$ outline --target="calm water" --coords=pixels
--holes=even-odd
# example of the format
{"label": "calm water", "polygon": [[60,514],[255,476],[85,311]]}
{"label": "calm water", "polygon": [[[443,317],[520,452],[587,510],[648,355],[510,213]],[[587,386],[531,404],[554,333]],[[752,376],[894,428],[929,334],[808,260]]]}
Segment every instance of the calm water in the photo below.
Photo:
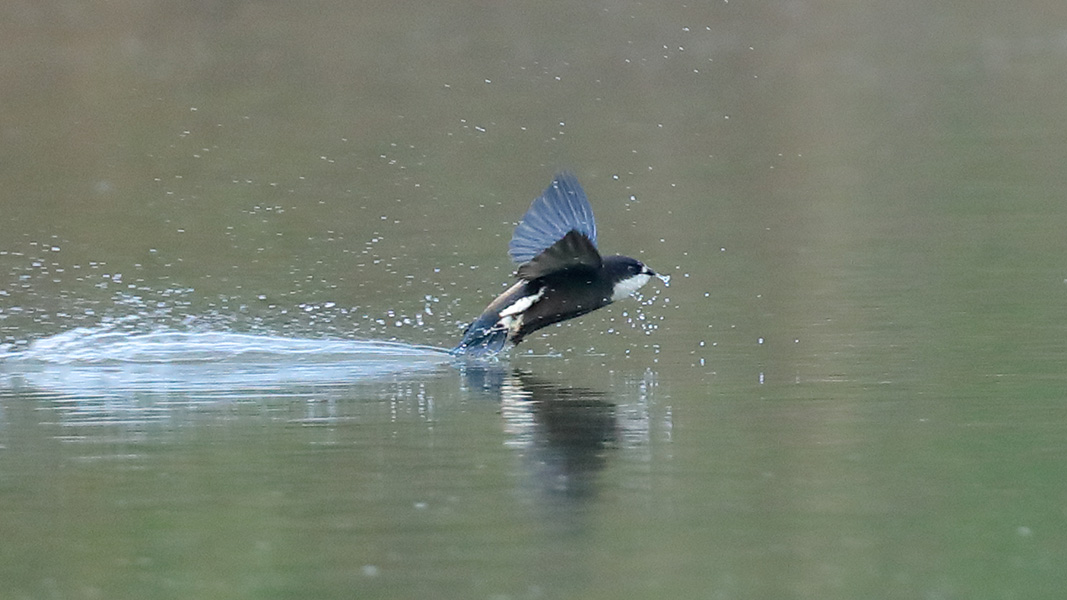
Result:
{"label": "calm water", "polygon": [[[1061,4],[801,2],[418,4],[133,1],[95,5],[55,0],[0,7],[0,598],[41,598],[1060,598],[1067,583],[1067,114],[1067,16]],[[459,363],[440,352],[511,278],[505,250],[514,222],[559,168],[579,175],[597,212],[601,249],[635,255],[673,280],[649,285],[642,296],[535,335],[505,362]]]}

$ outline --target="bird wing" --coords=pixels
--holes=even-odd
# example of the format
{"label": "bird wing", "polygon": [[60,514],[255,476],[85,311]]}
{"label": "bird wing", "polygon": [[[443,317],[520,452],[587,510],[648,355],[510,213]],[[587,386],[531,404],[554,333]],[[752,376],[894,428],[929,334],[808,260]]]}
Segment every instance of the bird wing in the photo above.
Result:
{"label": "bird wing", "polygon": [[584,192],[574,175],[566,172],[556,175],[552,183],[532,204],[514,231],[509,247],[509,254],[515,263],[527,263],[560,241],[572,230],[583,235],[596,251],[596,227],[593,212]]}
{"label": "bird wing", "polygon": [[517,275],[520,279],[531,280],[567,269],[579,268],[598,269],[602,266],[602,259],[594,244],[585,234],[575,230],[571,230],[551,246],[518,268]]}

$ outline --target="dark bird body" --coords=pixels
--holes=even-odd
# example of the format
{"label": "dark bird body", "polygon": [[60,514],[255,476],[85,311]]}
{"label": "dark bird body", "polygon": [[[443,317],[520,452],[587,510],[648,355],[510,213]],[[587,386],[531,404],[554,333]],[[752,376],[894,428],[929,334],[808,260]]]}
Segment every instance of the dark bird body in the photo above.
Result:
{"label": "dark bird body", "polygon": [[516,274],[518,281],[494,300],[466,330],[460,344],[452,351],[457,354],[479,355],[499,353],[507,344],[517,345],[529,334],[546,326],[583,315],[633,294],[656,273],[635,259],[619,255],[602,257],[596,247],[596,231],[594,217],[583,190],[572,175],[564,173],[556,176],[553,182],[532,205],[515,230],[509,249],[512,259],[519,264]]}

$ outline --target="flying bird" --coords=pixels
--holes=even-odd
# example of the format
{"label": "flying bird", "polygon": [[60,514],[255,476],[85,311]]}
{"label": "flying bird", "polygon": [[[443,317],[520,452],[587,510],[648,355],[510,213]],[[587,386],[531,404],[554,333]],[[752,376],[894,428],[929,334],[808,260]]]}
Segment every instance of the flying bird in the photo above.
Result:
{"label": "flying bird", "polygon": [[516,273],[518,281],[489,304],[480,316],[467,327],[459,344],[452,350],[452,354],[477,356],[497,354],[509,346],[517,345],[531,333],[547,326],[583,315],[631,295],[655,276],[668,283],[669,277],[659,275],[640,261],[621,255],[601,256],[597,248],[597,233],[592,209],[583,190],[574,175],[561,172],[532,204],[514,231],[509,247],[509,256],[518,266]]}

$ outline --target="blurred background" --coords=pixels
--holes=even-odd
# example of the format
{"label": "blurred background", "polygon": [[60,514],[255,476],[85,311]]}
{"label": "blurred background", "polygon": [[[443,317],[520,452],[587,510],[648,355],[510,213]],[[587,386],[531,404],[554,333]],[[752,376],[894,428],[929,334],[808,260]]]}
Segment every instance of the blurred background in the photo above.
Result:
{"label": "blurred background", "polygon": [[[791,1],[467,3],[213,0],[13,1],[0,5],[0,537],[0,578],[13,598],[239,597],[676,598],[1041,598],[1062,593],[1067,555],[1067,201],[1067,5],[1054,2],[867,2]],[[368,340],[447,347],[512,277],[505,249],[516,221],[559,169],[577,174],[597,214],[601,250],[634,256],[673,278],[670,288],[653,281],[641,296],[534,335],[500,366],[451,365],[295,376],[263,389],[261,371],[216,374],[40,365],[14,368],[11,359],[70,332],[233,334],[329,341]]]}

